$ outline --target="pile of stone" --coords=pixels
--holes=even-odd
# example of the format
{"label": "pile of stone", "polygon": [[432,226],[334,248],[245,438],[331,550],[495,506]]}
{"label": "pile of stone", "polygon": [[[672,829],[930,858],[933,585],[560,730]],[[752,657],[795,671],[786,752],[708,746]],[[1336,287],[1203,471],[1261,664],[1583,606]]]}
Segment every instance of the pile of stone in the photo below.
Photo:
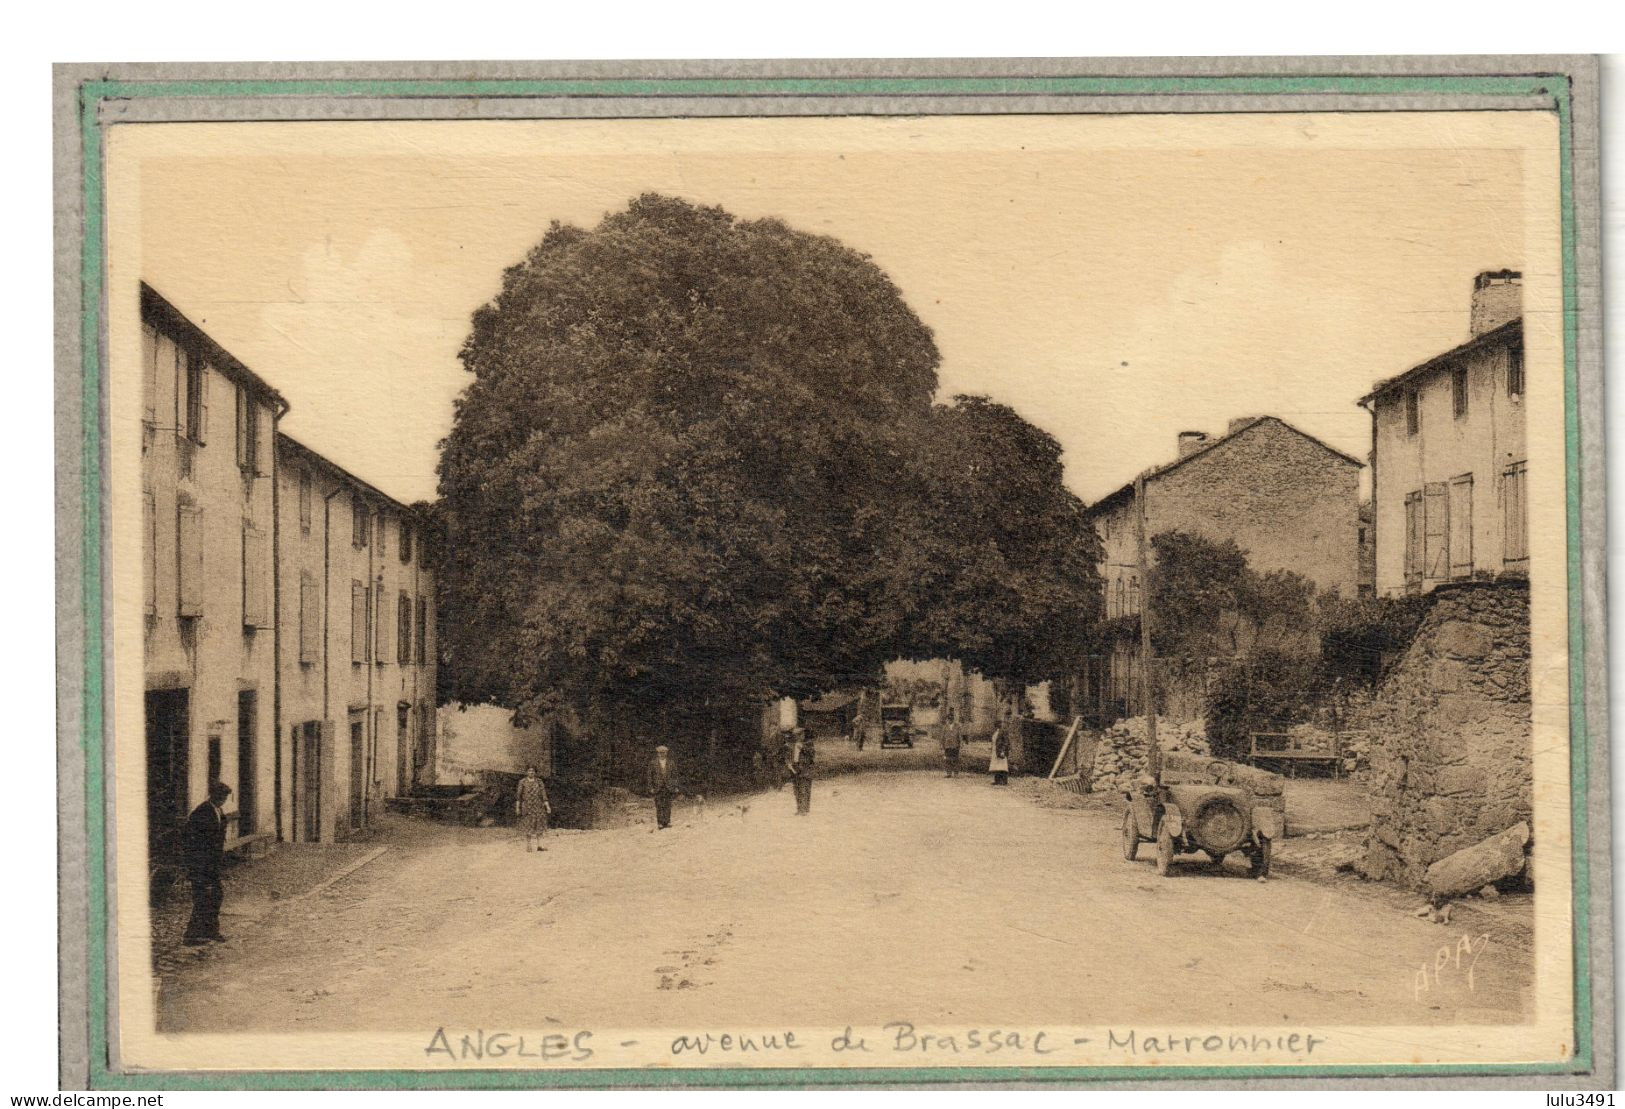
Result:
{"label": "pile of stone", "polygon": [[[1104,729],[1096,743],[1090,789],[1097,793],[1121,792],[1146,773],[1148,745],[1147,724],[1144,716],[1121,719]],[[1203,722],[1177,719],[1159,716],[1157,722],[1159,747],[1164,751],[1203,756],[1211,754]]]}

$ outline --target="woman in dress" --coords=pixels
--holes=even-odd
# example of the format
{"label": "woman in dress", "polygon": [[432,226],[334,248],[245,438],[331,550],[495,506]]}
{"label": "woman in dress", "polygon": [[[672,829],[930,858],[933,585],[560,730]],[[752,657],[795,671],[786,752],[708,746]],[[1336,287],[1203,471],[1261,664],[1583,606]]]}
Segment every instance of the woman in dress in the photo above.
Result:
{"label": "woman in dress", "polygon": [[1003,786],[1008,784],[1009,761],[1010,748],[1005,726],[1000,726],[995,731],[992,738],[992,754],[988,770],[992,773],[994,786]]}
{"label": "woman in dress", "polygon": [[518,786],[516,798],[516,813],[526,840],[526,851],[545,850],[540,842],[547,828],[547,818],[551,810],[544,782],[538,777],[535,766],[530,766]]}

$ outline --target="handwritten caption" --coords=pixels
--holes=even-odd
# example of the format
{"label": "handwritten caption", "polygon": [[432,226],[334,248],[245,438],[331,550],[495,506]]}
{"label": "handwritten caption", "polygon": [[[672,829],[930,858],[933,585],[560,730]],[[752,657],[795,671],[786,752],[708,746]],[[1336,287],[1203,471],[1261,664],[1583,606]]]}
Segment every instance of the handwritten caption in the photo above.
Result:
{"label": "handwritten caption", "polygon": [[1412,985],[1413,998],[1419,1002],[1432,991],[1442,989],[1451,981],[1459,982],[1470,992],[1476,990],[1475,968],[1492,938],[1486,932],[1476,935],[1464,933],[1456,943],[1440,945],[1431,961],[1422,963],[1414,973]]}
{"label": "handwritten caption", "polygon": [[971,1058],[1065,1061],[1066,1057],[1101,1052],[1156,1058],[1231,1055],[1269,1055],[1308,1058],[1328,1040],[1308,1032],[1189,1034],[1138,1029],[1107,1029],[1103,1037],[1064,1035],[1045,1029],[961,1028],[932,1030],[901,1019],[862,1031],[850,1026],[828,1038],[790,1029],[763,1031],[690,1031],[657,1041],[597,1039],[590,1030],[551,1032],[539,1035],[505,1031],[449,1032],[444,1026],[436,1029],[423,1052],[430,1061],[450,1062],[528,1060],[536,1064],[584,1064],[601,1055],[640,1049],[666,1059],[788,1059],[810,1050],[850,1058],[906,1057],[936,1061]]}

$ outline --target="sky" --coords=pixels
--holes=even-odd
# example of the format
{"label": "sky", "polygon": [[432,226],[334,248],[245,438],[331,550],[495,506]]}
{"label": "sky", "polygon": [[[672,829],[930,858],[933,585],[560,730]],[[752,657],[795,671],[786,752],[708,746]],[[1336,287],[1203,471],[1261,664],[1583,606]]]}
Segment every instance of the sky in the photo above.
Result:
{"label": "sky", "polygon": [[1232,418],[1272,413],[1358,458],[1370,451],[1370,417],[1355,403],[1374,383],[1467,339],[1470,281],[1479,270],[1525,267],[1525,159],[1556,141],[1549,121],[1527,112],[1374,115],[1071,116],[136,125],[113,128],[109,181],[139,189],[137,238],[114,253],[292,402],[282,429],[403,501],[434,497],[437,443],[450,429],[453,399],[469,380],[456,356],[474,312],[554,220],[589,227],[642,191],[659,191],[835,237],[874,258],[933,332],[942,356],[939,398],[978,392],[1008,404],[1061,442],[1068,486],[1090,501],[1173,456],[1179,431],[1222,432]]}

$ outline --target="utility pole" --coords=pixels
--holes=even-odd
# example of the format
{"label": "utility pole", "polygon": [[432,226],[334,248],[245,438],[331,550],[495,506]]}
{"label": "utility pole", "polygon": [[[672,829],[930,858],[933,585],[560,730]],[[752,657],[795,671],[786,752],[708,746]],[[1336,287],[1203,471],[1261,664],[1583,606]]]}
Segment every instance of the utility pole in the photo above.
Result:
{"label": "utility pole", "polygon": [[1135,497],[1137,521],[1137,555],[1141,608],[1139,613],[1141,674],[1142,678],[1142,706],[1146,720],[1148,746],[1147,751],[1148,772],[1159,787],[1162,761],[1159,747],[1153,679],[1150,615],[1149,563],[1144,473],[1135,478]]}

